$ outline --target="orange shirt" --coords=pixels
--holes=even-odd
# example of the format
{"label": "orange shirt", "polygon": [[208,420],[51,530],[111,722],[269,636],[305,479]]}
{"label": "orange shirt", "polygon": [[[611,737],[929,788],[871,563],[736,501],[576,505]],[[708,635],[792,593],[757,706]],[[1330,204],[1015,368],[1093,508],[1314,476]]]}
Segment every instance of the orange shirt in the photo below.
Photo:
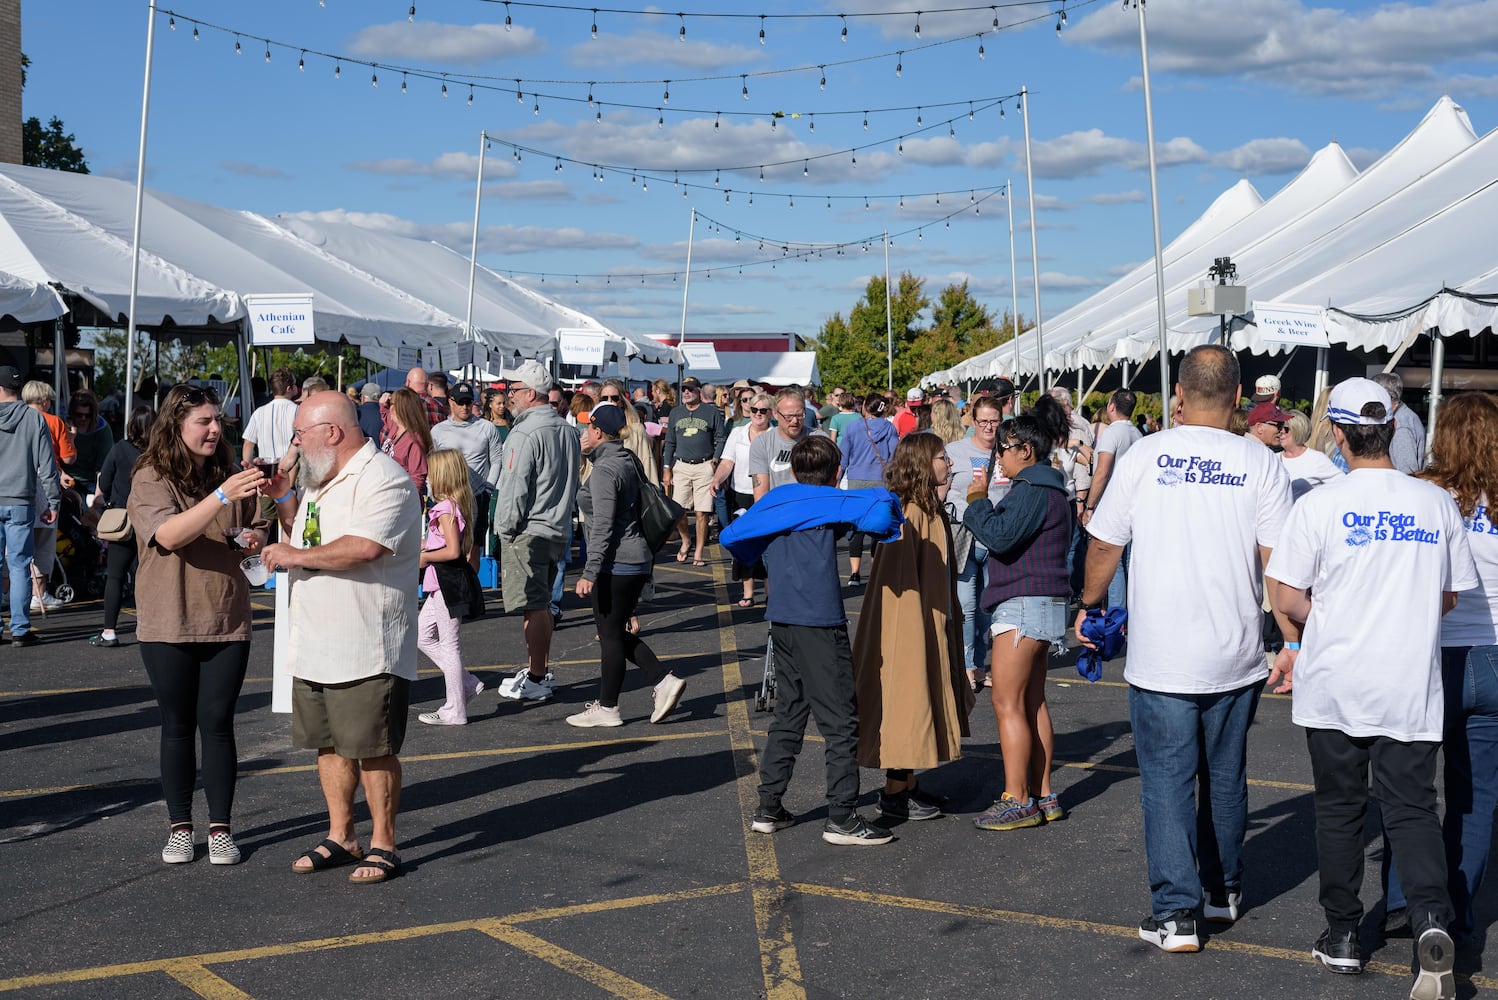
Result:
{"label": "orange shirt", "polygon": [[41,414],[47,422],[54,450],[54,456],[60,465],[65,464],[73,464],[76,460],[77,454],[72,431],[65,421],[50,412]]}

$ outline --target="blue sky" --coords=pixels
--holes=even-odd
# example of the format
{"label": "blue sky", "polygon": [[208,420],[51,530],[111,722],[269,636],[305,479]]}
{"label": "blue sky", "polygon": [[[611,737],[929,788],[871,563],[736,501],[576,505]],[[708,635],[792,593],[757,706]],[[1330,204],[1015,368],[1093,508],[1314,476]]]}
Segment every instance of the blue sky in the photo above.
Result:
{"label": "blue sky", "polygon": [[[1052,316],[1152,254],[1136,15],[1116,2],[1068,3],[1065,29],[1055,31],[1063,4],[908,14],[937,0],[866,0],[842,6],[699,3],[652,17],[641,4],[593,13],[511,5],[483,0],[418,0],[412,21],[407,0],[161,0],[147,158],[150,187],[234,208],[337,219],[468,248],[480,129],[496,138],[487,155],[479,258],[630,335],[675,334],[681,322],[681,279],[637,275],[684,269],[690,207],[722,227],[698,221],[692,266],[721,269],[691,280],[689,332],[792,331],[811,336],[834,311],[847,311],[882,264],[879,246],[762,266],[776,241],[829,244],[926,227],[894,242],[890,266],[926,278],[928,293],[966,277],[979,300],[1002,313],[1011,301],[1006,203],[983,193],[1013,179],[1021,315],[1032,313],[1023,129],[1011,96],[1001,118],[991,102],[1029,87],[1043,314]],[[1268,199],[1324,144],[1337,140],[1360,168],[1397,143],[1444,92],[1466,108],[1479,135],[1498,123],[1498,21],[1490,1],[1310,6],[1300,0],[1151,0],[1148,9],[1163,231],[1167,241],[1242,176]],[[24,113],[65,119],[97,173],[134,179],[147,13],[144,0],[22,0],[23,48],[32,59]],[[669,177],[704,185],[684,199]],[[734,230],[771,238],[765,250]],[[693,16],[733,11],[750,18]]]}

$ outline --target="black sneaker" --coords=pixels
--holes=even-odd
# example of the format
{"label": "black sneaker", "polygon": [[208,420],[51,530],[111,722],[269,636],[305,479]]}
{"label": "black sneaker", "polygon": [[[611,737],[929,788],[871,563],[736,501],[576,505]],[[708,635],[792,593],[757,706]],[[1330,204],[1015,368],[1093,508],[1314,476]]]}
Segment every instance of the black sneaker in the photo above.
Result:
{"label": "black sneaker", "polygon": [[851,587],[857,587],[862,586],[863,581],[860,573],[856,572],[850,574],[848,581],[848,585]]}
{"label": "black sneaker", "polygon": [[1242,891],[1235,889],[1215,888],[1207,890],[1207,897],[1203,907],[1203,917],[1206,922],[1218,924],[1233,924],[1239,918],[1242,899]]}
{"label": "black sneaker", "polygon": [[919,799],[907,790],[892,796],[880,794],[876,807],[877,812],[884,818],[912,821],[920,821],[936,819],[943,815],[941,807]]}
{"label": "black sneaker", "polygon": [[1141,939],[1167,952],[1182,953],[1199,951],[1201,947],[1193,912],[1189,910],[1178,910],[1158,920],[1151,916],[1141,921],[1138,934]]}
{"label": "black sneaker", "polygon": [[777,806],[771,809],[761,805],[752,816],[751,829],[759,833],[771,834],[793,825],[795,821],[794,817],[782,806]]}
{"label": "black sneaker", "polygon": [[1399,907],[1394,909],[1386,911],[1381,923],[1381,932],[1386,937],[1412,937],[1412,931],[1408,912],[1405,907]]}
{"label": "black sneaker", "polygon": [[1456,950],[1452,939],[1446,930],[1438,924],[1427,928],[1419,934],[1416,948],[1418,971],[1410,993],[1411,1000],[1454,1000],[1457,996],[1453,969]]}
{"label": "black sneaker", "polygon": [[27,647],[37,645],[40,641],[35,631],[29,631],[19,635],[13,633],[10,642],[13,647]]}
{"label": "black sneaker", "polygon": [[843,846],[872,846],[886,844],[894,839],[893,834],[886,829],[869,823],[855,812],[841,825],[829,819],[825,822],[822,837],[826,843]]}
{"label": "black sneaker", "polygon": [[1356,930],[1335,932],[1328,927],[1318,938],[1313,948],[1312,955],[1331,971],[1341,974],[1360,974],[1363,970],[1363,963],[1357,938]]}

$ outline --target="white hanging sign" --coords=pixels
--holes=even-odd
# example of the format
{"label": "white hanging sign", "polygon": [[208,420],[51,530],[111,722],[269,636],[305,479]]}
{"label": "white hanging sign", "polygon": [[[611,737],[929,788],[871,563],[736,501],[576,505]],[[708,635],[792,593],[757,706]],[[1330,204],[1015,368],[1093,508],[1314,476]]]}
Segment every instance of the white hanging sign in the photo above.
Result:
{"label": "white hanging sign", "polygon": [[621,355],[617,362],[617,374],[619,378],[627,380],[630,376],[630,361],[629,356]]}
{"label": "white hanging sign", "polygon": [[443,367],[450,370],[463,368],[474,363],[475,359],[475,344],[470,341],[443,346],[440,350]]}
{"label": "white hanging sign", "polygon": [[690,342],[680,345],[679,349],[686,367],[691,370],[698,371],[717,371],[721,370],[715,347],[711,342]]}
{"label": "white hanging sign", "polygon": [[399,350],[394,347],[386,347],[378,345],[365,345],[360,347],[360,355],[365,358],[385,368],[397,368],[400,364],[400,357]]}
{"label": "white hanging sign", "polygon": [[428,371],[432,371],[441,369],[441,363],[440,348],[433,346],[425,346],[420,349],[421,366]]}
{"label": "white hanging sign", "polygon": [[574,365],[599,366],[603,364],[606,337],[602,334],[594,331],[576,330],[559,330],[557,334],[558,338],[559,359],[561,363]]}
{"label": "white hanging sign", "polygon": [[402,346],[398,348],[398,363],[395,367],[408,370],[421,365],[422,358],[419,348]]}
{"label": "white hanging sign", "polygon": [[313,297],[312,293],[288,293],[284,294],[249,294],[244,297],[251,325],[251,343],[255,346],[286,346],[314,344]]}
{"label": "white hanging sign", "polygon": [[1269,343],[1322,348],[1331,347],[1325,325],[1324,311],[1322,307],[1284,303],[1254,301],[1254,319],[1262,340]]}

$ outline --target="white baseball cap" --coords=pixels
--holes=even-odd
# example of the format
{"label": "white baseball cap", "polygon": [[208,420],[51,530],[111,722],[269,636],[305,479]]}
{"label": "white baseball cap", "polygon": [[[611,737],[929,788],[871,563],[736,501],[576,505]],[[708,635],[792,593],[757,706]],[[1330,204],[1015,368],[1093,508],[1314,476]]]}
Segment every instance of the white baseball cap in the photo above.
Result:
{"label": "white baseball cap", "polygon": [[[1371,380],[1355,376],[1338,384],[1330,394],[1325,418],[1337,424],[1350,425],[1383,425],[1393,420],[1393,408],[1390,396],[1384,388]],[[1384,417],[1378,418],[1363,416],[1362,411],[1367,403],[1380,403],[1384,409]]]}
{"label": "white baseball cap", "polygon": [[906,395],[907,402],[922,402],[926,395],[920,387],[914,387],[909,390]]}
{"label": "white baseball cap", "polygon": [[1253,397],[1256,402],[1260,402],[1271,399],[1281,391],[1281,381],[1276,375],[1265,375],[1258,378],[1255,383],[1255,389]]}
{"label": "white baseball cap", "polygon": [[526,360],[515,369],[502,371],[502,376],[506,381],[519,383],[541,394],[549,392],[553,385],[552,378],[546,367],[534,360]]}

